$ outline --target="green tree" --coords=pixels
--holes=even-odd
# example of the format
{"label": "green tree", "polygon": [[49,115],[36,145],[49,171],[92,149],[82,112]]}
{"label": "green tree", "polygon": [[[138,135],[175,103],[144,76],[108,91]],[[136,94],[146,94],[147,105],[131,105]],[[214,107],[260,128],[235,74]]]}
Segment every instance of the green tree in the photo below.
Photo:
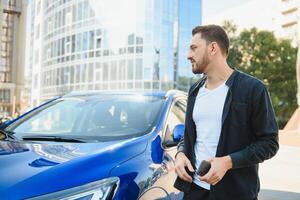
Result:
{"label": "green tree", "polygon": [[197,76],[190,77],[184,76],[179,76],[177,82],[177,87],[176,89],[183,91],[188,92],[189,88],[198,80],[199,80],[199,77]]}
{"label": "green tree", "polygon": [[[277,39],[272,32],[266,31],[259,31],[255,28],[248,30],[243,30],[239,35],[235,34],[231,34],[230,37],[231,44],[228,57],[228,62],[231,66],[254,76],[263,81],[269,90],[272,101],[280,128],[283,128],[297,107],[296,94],[297,90],[296,73],[295,64],[296,66],[296,56],[297,50],[291,46],[290,41]],[[230,23],[223,26],[226,30],[231,27]],[[236,33],[236,28],[233,32]]]}

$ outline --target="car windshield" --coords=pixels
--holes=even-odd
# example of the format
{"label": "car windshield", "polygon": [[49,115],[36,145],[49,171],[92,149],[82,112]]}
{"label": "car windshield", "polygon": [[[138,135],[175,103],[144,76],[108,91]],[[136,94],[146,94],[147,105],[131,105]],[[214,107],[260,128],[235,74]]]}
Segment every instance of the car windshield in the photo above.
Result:
{"label": "car windshield", "polygon": [[155,125],[164,101],[164,97],[137,95],[110,95],[81,96],[62,98],[53,101],[24,116],[6,128],[5,131],[9,132],[19,139],[52,136],[50,137],[79,138],[82,140],[96,140],[101,141],[106,140],[125,139],[134,137],[145,134],[151,131]]}

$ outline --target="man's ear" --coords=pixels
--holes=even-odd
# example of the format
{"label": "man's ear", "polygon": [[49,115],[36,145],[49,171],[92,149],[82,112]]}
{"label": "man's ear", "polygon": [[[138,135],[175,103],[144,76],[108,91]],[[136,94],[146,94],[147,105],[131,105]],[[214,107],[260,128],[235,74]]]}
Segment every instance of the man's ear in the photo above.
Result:
{"label": "man's ear", "polygon": [[219,49],[219,47],[217,43],[215,42],[211,42],[210,45],[210,51],[211,55],[215,55]]}

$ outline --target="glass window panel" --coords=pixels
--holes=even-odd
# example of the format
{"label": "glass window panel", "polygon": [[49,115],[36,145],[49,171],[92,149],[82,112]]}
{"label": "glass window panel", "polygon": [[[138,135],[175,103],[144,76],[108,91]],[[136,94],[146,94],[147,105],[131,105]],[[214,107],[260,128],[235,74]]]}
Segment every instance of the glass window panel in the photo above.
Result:
{"label": "glass window panel", "polygon": [[66,40],[65,46],[66,54],[69,54],[71,51],[71,47],[70,36],[68,36],[67,35]]}
{"label": "glass window panel", "polygon": [[102,39],[101,38],[97,38],[96,41],[96,48],[101,48],[101,41]]}
{"label": "glass window panel", "polygon": [[103,65],[103,80],[106,80],[104,81],[108,80],[108,63],[104,62]]}
{"label": "glass window panel", "polygon": [[97,29],[96,32],[96,36],[101,36],[102,32],[101,33],[101,29]]}
{"label": "glass window panel", "polygon": [[62,18],[61,11],[59,11],[58,14],[58,27],[61,27],[62,22]]}
{"label": "glass window panel", "polygon": [[70,66],[70,83],[74,83],[75,72],[74,71],[74,66]]}
{"label": "glass window panel", "polygon": [[128,37],[128,45],[133,45],[134,43],[134,36],[135,38],[134,34],[130,34]]}
{"label": "glass window panel", "polygon": [[77,15],[77,6],[75,3],[72,8],[72,16],[73,22],[76,22],[77,18],[76,19]]}
{"label": "glass window panel", "polygon": [[80,79],[80,71],[81,73],[80,69],[80,65],[76,65],[76,74],[75,83],[80,83],[81,82]]}
{"label": "glass window panel", "polygon": [[58,14],[56,13],[55,12],[54,21],[54,28],[57,28],[58,20],[58,16],[57,18]]}
{"label": "glass window panel", "polygon": [[149,82],[145,82],[144,84],[144,88],[147,89],[151,89],[151,83]]}
{"label": "glass window panel", "polygon": [[87,39],[88,35],[88,32],[84,32],[83,35],[83,49],[84,51],[87,50],[88,42],[88,37]]}
{"label": "glass window panel", "polygon": [[107,49],[103,51],[103,56],[109,56],[109,49],[108,51]]}
{"label": "glass window panel", "polygon": [[87,19],[88,17],[89,5],[88,0],[85,0],[84,2],[83,15],[83,19]]}
{"label": "glass window panel", "polygon": [[147,80],[151,80],[151,68],[144,68],[144,79]]}
{"label": "glass window panel", "polygon": [[140,81],[136,82],[135,83],[135,88],[138,89],[142,89],[142,82]]}
{"label": "glass window panel", "polygon": [[66,11],[64,8],[62,11],[62,26],[64,26],[66,22]]}
{"label": "glass window panel", "polygon": [[134,47],[128,47],[128,53],[131,53],[129,54],[134,53]]}
{"label": "glass window panel", "polygon": [[76,52],[77,52],[81,51],[82,41],[82,35],[83,34],[80,33],[76,34]]}
{"label": "glass window panel", "polygon": [[83,65],[81,65],[81,80],[82,82],[86,82],[86,75],[88,74],[87,71],[87,65],[85,64]]}
{"label": "glass window panel", "polygon": [[94,31],[92,30],[93,31],[89,31],[89,48],[90,50],[94,49],[94,42],[95,38],[94,35]]}
{"label": "glass window panel", "polygon": [[143,38],[141,37],[136,37],[136,44],[143,44]]}
{"label": "glass window panel", "polygon": [[109,80],[116,80],[117,78],[117,62],[116,61],[112,61],[111,64],[110,69],[111,69],[110,73],[111,71],[110,75],[111,73],[111,79]]}
{"label": "glass window panel", "polygon": [[143,72],[142,59],[136,59],[136,78],[137,80],[141,80],[143,77]]}
{"label": "glass window panel", "polygon": [[59,53],[56,55],[60,56],[61,54],[61,39],[58,39],[57,53]]}
{"label": "glass window panel", "polygon": [[101,57],[101,51],[97,50],[99,51],[96,51],[96,57]]}
{"label": "glass window panel", "polygon": [[127,73],[128,80],[133,80],[134,69],[133,60],[128,60],[128,75]]}
{"label": "glass window panel", "polygon": [[91,18],[95,16],[95,12],[93,8],[90,6],[89,7],[89,17],[91,17]]}
{"label": "glass window panel", "polygon": [[122,60],[119,61],[119,79],[121,80],[125,80],[126,74],[126,68],[125,64],[126,66],[126,61],[122,59]]}
{"label": "glass window panel", "polygon": [[83,2],[80,2],[78,5],[78,20],[82,20],[83,14]]}
{"label": "glass window panel", "polygon": [[60,84],[63,84],[65,80],[64,79],[64,68],[61,68],[60,71]]}
{"label": "glass window panel", "polygon": [[136,49],[136,53],[143,53],[143,47],[141,46],[137,46]]}
{"label": "glass window panel", "polygon": [[62,55],[66,54],[65,53],[65,38],[62,38]]}
{"label": "glass window panel", "polygon": [[40,36],[40,27],[39,23],[36,27],[36,38],[37,40]]}
{"label": "glass window panel", "polygon": [[76,48],[75,41],[75,34],[73,34],[72,37],[72,53],[76,52],[75,51],[75,46]]}
{"label": "glass window panel", "polygon": [[71,7],[68,7],[66,11],[66,23],[67,25],[71,24],[72,20],[72,12]]}
{"label": "glass window panel", "polygon": [[102,81],[102,75],[103,71],[102,68],[101,63],[97,63],[96,76],[96,81]]}

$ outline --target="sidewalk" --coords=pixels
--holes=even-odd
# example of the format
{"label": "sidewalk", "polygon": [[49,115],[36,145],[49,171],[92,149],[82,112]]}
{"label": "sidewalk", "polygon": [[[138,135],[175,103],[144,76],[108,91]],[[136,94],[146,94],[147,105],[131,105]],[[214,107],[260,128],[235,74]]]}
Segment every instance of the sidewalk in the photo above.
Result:
{"label": "sidewalk", "polygon": [[300,164],[300,160],[298,159],[300,156],[300,134],[296,131],[287,131],[279,130],[279,139],[280,147],[278,152],[275,157],[260,164],[260,168],[259,172],[261,181],[261,191],[259,194],[259,200],[300,200],[300,176],[299,172]]}
{"label": "sidewalk", "polygon": [[285,145],[290,146],[300,147],[300,135],[299,131],[295,130],[296,131],[286,131],[280,130],[279,133],[279,142],[281,145]]}

